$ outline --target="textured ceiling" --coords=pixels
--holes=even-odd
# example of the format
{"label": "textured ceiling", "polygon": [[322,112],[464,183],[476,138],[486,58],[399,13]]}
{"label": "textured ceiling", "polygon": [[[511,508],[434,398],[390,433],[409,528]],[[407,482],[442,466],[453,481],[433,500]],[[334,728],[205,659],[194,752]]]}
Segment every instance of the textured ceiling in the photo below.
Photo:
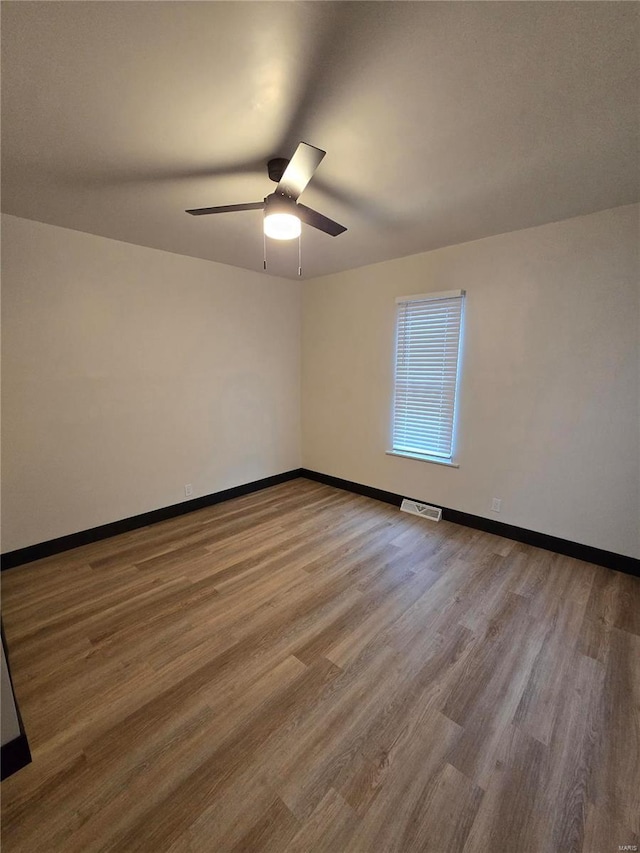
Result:
{"label": "textured ceiling", "polygon": [[[302,250],[306,278],[638,201],[638,4],[619,2],[15,2],[2,2],[2,209],[11,214],[152,247],[261,271],[263,246],[260,210],[194,218],[183,213],[188,208],[259,200],[274,189],[266,174],[266,161],[273,156],[290,156],[301,139],[329,152],[300,200],[348,226],[348,232],[334,239],[303,225]],[[268,242],[269,272],[296,277],[297,245]]]}

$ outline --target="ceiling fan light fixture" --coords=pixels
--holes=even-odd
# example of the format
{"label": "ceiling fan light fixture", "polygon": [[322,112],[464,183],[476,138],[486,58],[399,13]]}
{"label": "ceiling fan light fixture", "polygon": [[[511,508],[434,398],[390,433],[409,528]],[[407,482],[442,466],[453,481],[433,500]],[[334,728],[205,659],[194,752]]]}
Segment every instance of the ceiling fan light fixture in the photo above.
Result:
{"label": "ceiling fan light fixture", "polygon": [[[302,222],[333,237],[347,231],[345,227],[297,201],[313,176],[319,164],[325,155],[324,151],[301,141],[290,161],[284,158],[272,158],[267,165],[269,178],[278,184],[275,191],[265,197],[263,201],[202,208],[187,209],[187,213],[194,216],[254,210],[263,210],[263,229],[265,237],[282,241],[292,240],[300,237]],[[266,256],[263,263],[266,270]]]}
{"label": "ceiling fan light fixture", "polygon": [[287,240],[294,239],[300,236],[301,232],[301,223],[298,217],[290,213],[271,213],[264,216],[264,232],[267,237],[278,240]]}

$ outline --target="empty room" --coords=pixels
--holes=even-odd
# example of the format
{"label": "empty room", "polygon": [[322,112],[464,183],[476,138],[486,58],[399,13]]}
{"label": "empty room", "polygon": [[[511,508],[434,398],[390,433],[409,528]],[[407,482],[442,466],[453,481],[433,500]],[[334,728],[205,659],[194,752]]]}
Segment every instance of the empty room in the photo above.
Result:
{"label": "empty room", "polygon": [[304,2],[92,2],[3,0],[1,5],[2,267],[2,784],[2,853],[615,853],[640,847],[640,6],[634,2]]}

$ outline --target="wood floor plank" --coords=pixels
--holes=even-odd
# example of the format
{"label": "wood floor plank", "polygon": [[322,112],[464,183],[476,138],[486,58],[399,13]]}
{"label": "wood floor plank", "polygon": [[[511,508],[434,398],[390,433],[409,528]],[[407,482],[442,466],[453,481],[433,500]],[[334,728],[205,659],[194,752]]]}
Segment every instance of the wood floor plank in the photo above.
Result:
{"label": "wood floor plank", "polygon": [[584,846],[584,834],[589,798],[593,796],[592,774],[597,738],[598,723],[602,718],[602,706],[604,679],[604,667],[592,658],[576,655],[572,667],[567,671],[564,689],[564,712],[556,716],[552,735],[547,752],[543,782],[546,797],[544,826],[549,849],[581,850]]}
{"label": "wood floor plank", "polygon": [[403,849],[425,853],[456,853],[463,848],[485,792],[473,783],[451,765],[447,763],[425,790],[423,797],[417,802],[403,837]]}
{"label": "wood floor plank", "polygon": [[463,848],[464,853],[484,853],[495,850],[533,850],[545,853],[540,834],[539,817],[543,809],[542,799],[544,791],[541,781],[547,748],[542,744],[510,724],[504,731],[496,752],[495,766],[479,809]]}
{"label": "wood floor plank", "polygon": [[562,706],[560,695],[570,675],[570,671],[575,662],[573,651],[577,644],[584,615],[589,589],[585,587],[582,599],[567,596],[558,600],[544,621],[546,628],[543,641],[533,666],[532,671],[514,717],[514,721],[522,730],[526,731],[543,743],[549,744],[554,724]]}
{"label": "wood floor plank", "polygon": [[[277,796],[262,816],[240,839],[234,846],[230,848],[230,853],[245,853],[252,850],[259,850],[263,853],[281,853],[293,839],[299,829],[299,825],[291,813]],[[201,848],[204,853],[211,850],[209,837],[202,839],[203,843]]]}
{"label": "wood floor plank", "polygon": [[[450,763],[485,790],[495,769],[496,753],[504,731],[513,722],[516,711],[529,679],[534,662],[542,644],[542,636],[536,633],[531,624],[524,622],[525,630],[530,629],[527,637],[516,637],[512,632],[505,635],[504,642],[495,647],[500,650],[489,666],[494,670],[487,677],[483,686],[476,691],[473,706],[466,704],[464,714],[454,711],[454,717],[463,728],[463,732],[450,758]],[[443,708],[446,715],[452,713],[453,704],[449,703]],[[489,662],[486,658],[482,671]]]}
{"label": "wood floor plank", "polygon": [[501,853],[510,849],[544,853],[599,853],[640,839],[640,580],[632,577],[447,522],[427,523],[385,504],[300,479],[8,571],[2,577],[3,613],[15,685],[34,761],[2,784],[2,842],[5,853],[214,853],[417,853]]}
{"label": "wood floor plank", "polygon": [[640,787],[638,776],[640,747],[640,636],[613,628],[611,632],[603,685],[600,725],[597,730],[597,745],[592,770],[594,789],[592,800],[623,827],[627,827],[635,836],[640,836]]}
{"label": "wood floor plank", "polygon": [[284,853],[308,853],[312,850],[316,853],[334,853],[334,851],[348,849],[349,840],[357,823],[356,816],[343,798],[334,789],[330,789],[309,818],[290,842],[284,849]]}
{"label": "wood floor plank", "polygon": [[384,785],[363,816],[353,834],[352,847],[354,851],[383,850],[387,853],[406,853],[405,837],[411,832],[418,809],[446,764],[450,753],[461,731],[458,726],[436,711],[421,716],[419,724],[414,730],[414,738],[401,744],[396,753],[380,759],[389,761],[389,770],[384,781]]}

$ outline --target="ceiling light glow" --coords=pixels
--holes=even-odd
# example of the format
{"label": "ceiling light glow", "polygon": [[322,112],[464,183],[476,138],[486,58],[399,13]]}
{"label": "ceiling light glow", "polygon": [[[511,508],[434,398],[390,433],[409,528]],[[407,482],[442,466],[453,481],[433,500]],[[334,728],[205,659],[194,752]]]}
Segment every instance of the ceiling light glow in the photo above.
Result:
{"label": "ceiling light glow", "polygon": [[278,240],[289,240],[299,237],[301,232],[301,223],[299,218],[293,214],[285,213],[275,213],[264,216],[264,232],[267,237]]}

